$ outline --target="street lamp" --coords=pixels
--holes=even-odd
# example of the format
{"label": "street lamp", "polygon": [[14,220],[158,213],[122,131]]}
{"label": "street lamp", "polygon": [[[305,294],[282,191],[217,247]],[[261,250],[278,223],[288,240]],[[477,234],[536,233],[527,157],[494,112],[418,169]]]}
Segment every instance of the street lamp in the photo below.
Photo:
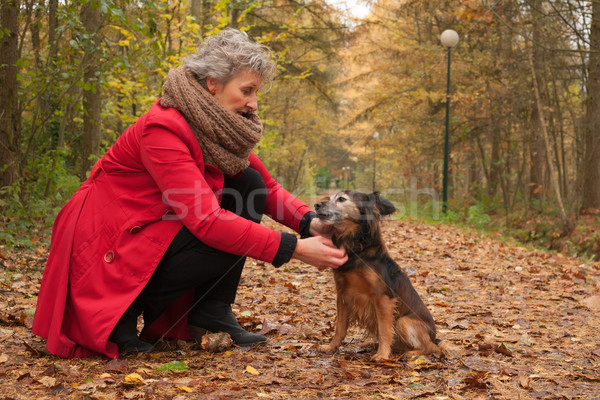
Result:
{"label": "street lamp", "polygon": [[448,175],[449,153],[449,123],[450,101],[450,82],[451,60],[451,49],[457,45],[459,41],[459,37],[456,31],[449,29],[443,32],[440,38],[442,45],[448,49],[448,58],[447,81],[446,110],[445,133],[444,155],[443,176],[443,189],[442,212],[445,214],[447,210]]}
{"label": "street lamp", "polygon": [[372,134],[373,142],[373,176],[372,191],[375,192],[376,190],[376,141],[379,137],[379,133],[380,132],[376,131]]}

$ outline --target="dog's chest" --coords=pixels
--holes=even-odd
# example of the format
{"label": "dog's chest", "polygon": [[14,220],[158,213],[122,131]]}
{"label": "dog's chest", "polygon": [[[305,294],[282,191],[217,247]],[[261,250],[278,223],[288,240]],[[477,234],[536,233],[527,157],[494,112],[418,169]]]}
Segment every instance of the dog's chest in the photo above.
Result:
{"label": "dog's chest", "polygon": [[376,313],[375,309],[378,297],[385,295],[385,289],[381,277],[372,269],[365,266],[354,268],[351,272],[343,272],[335,271],[334,274],[338,299],[342,301],[343,307],[346,307],[351,319],[359,321],[363,325],[368,326],[376,326]]}

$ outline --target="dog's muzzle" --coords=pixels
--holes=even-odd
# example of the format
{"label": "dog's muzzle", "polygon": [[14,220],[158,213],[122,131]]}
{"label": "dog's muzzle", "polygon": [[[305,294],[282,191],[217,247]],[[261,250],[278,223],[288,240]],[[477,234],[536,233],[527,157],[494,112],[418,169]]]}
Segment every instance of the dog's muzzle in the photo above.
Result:
{"label": "dog's muzzle", "polygon": [[325,222],[327,221],[331,221],[335,219],[336,213],[332,211],[326,202],[319,202],[314,205],[314,208],[319,219]]}

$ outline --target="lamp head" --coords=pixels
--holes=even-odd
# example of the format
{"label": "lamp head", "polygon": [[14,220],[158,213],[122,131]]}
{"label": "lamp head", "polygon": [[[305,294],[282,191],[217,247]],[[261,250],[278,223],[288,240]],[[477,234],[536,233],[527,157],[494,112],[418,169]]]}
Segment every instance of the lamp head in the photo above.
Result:
{"label": "lamp head", "polygon": [[442,32],[440,39],[443,46],[447,48],[452,48],[456,46],[458,44],[459,40],[459,36],[456,31],[452,30],[453,29],[449,29]]}

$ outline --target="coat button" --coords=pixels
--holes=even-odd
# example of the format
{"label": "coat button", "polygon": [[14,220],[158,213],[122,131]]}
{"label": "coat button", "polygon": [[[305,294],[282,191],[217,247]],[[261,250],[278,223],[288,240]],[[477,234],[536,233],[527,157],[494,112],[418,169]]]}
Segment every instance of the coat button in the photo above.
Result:
{"label": "coat button", "polygon": [[115,255],[114,251],[110,250],[106,252],[104,256],[104,260],[106,263],[110,263],[114,261]]}
{"label": "coat button", "polygon": [[141,226],[134,226],[128,231],[133,234],[138,232],[142,229]]}

